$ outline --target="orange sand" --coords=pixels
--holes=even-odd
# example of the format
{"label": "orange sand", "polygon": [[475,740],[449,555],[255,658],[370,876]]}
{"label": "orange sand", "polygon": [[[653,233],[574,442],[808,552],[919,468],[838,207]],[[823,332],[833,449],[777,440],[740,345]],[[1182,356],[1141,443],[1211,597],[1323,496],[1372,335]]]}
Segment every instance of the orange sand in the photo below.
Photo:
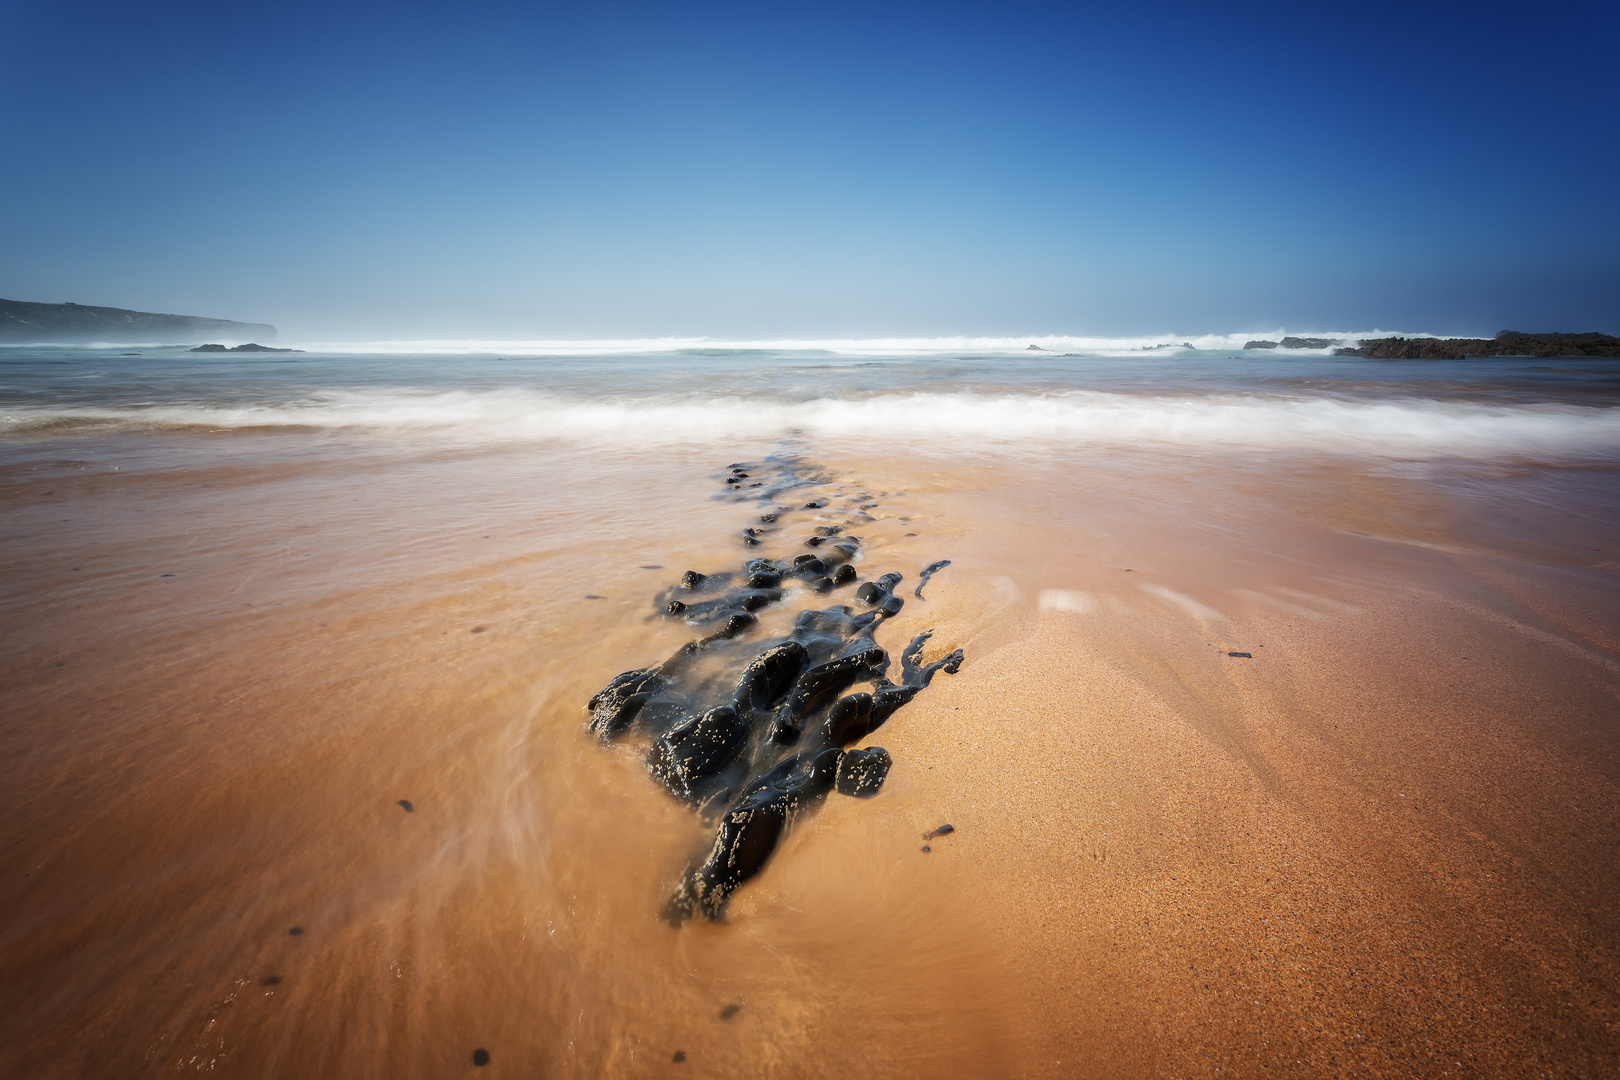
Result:
{"label": "orange sand", "polygon": [[[738,561],[745,508],[714,500],[713,454],[606,462],[529,449],[388,453],[330,445],[302,456],[250,433],[230,461],[106,465],[36,456],[0,476],[5,521],[0,644],[0,910],[0,1045],[16,1076],[498,1076],[1602,1076],[1619,1072],[1615,828],[1620,819],[1620,620],[1607,473],[1548,519],[1537,474],[1476,475],[1444,484],[1387,468],[1255,458],[1055,460],[838,454],[823,458],[841,480],[889,493],[863,528],[868,574],[954,560],[878,639],[892,649],[933,626],[932,657],[961,644],[968,658],[871,737],[897,761],[882,794],[867,802],[834,797],[791,834],[766,872],[738,892],[727,923],[672,930],[655,919],[661,898],[705,829],[646,778],[636,746],[602,750],[581,733],[582,702],[614,673],[665,655],[691,632],[650,617],[649,596],[684,570]],[[921,853],[923,832],[946,821],[957,829]]]}

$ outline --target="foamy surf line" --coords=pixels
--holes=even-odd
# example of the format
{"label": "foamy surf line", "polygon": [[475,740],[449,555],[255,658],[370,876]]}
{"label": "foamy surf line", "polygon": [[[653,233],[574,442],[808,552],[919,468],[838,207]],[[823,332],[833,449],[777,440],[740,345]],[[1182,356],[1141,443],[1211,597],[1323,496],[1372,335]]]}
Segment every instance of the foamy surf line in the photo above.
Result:
{"label": "foamy surf line", "polygon": [[1557,404],[1510,405],[1413,399],[1372,401],[1320,397],[1229,394],[1195,397],[1080,391],[1052,394],[892,394],[799,401],[733,397],[662,397],[587,399],[519,390],[335,393],[284,404],[111,407],[13,407],[0,417],[0,430],[16,434],[71,428],[240,430],[294,428],[417,435],[463,442],[562,441],[633,446],[722,443],[793,436],[846,441],[995,446],[1039,444],[1201,447],[1290,451],[1309,450],[1390,456],[1489,456],[1606,457],[1620,454],[1620,409]]}
{"label": "foamy surf line", "polygon": [[1118,337],[1035,334],[1020,336],[966,336],[800,339],[726,339],[699,337],[670,337],[635,339],[441,339],[358,341],[299,341],[298,346],[313,353],[338,356],[511,356],[515,357],[580,356],[641,356],[665,354],[753,352],[829,354],[846,356],[912,358],[955,355],[994,356],[1035,350],[1057,354],[1119,356],[1155,350],[1240,351],[1251,340],[1264,339],[1274,344],[1287,338],[1322,339],[1334,344],[1315,349],[1273,348],[1272,353],[1328,353],[1334,345],[1387,336],[1437,337],[1430,333],[1376,329],[1357,331],[1296,331],[1279,328],[1267,331],[1190,334],[1167,333]]}

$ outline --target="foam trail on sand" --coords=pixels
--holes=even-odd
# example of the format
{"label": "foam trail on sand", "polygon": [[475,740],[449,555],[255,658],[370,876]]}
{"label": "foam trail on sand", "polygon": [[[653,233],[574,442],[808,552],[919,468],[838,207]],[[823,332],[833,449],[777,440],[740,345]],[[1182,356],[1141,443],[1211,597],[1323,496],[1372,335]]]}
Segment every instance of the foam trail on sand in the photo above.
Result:
{"label": "foam trail on sand", "polygon": [[558,440],[631,446],[704,443],[805,435],[840,439],[899,440],[918,444],[1164,446],[1332,452],[1405,457],[1443,456],[1604,457],[1620,453],[1620,408],[1550,403],[1506,403],[1237,393],[1195,396],[1089,391],[1054,393],[890,393],[791,400],[767,396],[655,395],[606,399],[511,388],[474,391],[383,390],[322,393],[294,401],[236,405],[210,404],[9,406],[0,416],[0,432],[23,433],[83,427],[147,430],[170,428],[236,429],[292,427],[428,436],[473,443]]}

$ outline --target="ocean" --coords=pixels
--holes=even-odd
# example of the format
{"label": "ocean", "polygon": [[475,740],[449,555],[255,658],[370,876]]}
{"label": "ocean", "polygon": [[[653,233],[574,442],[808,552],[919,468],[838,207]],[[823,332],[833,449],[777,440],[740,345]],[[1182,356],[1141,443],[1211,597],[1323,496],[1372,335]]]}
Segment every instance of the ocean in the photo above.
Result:
{"label": "ocean", "polygon": [[[1184,338],[302,343],[302,352],[208,354],[162,345],[0,347],[0,852],[0,1040],[20,1075],[441,1076],[468,1069],[536,1076],[1216,1076],[1268,1067],[1301,1076],[1525,1073],[1544,1051],[1579,1076],[1613,1066],[1620,992],[1620,857],[1620,361],[1582,358],[1396,362],[1242,346],[1246,334]],[[767,649],[800,644],[808,665],[878,655],[791,716],[742,708],[741,672]],[[762,864],[713,893],[716,840],[755,782],[789,793]],[[731,701],[747,743],[684,796],[665,779],[672,732]],[[895,709],[830,743],[836,695],[865,688]],[[832,758],[892,761],[871,788],[811,774],[827,746]],[[663,680],[612,716],[599,705],[617,675],[654,670]],[[793,760],[799,789],[768,770]]]}

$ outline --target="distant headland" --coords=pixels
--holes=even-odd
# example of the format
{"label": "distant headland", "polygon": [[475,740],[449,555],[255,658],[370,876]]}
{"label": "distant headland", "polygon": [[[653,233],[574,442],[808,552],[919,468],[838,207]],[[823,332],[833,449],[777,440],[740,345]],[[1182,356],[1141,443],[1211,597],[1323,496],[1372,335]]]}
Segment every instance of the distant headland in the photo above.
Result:
{"label": "distant headland", "polygon": [[222,338],[243,341],[275,339],[277,332],[274,326],[192,316],[154,313],[70,303],[52,304],[0,299],[0,343],[84,343],[88,342],[139,343],[159,342],[185,344]]}

